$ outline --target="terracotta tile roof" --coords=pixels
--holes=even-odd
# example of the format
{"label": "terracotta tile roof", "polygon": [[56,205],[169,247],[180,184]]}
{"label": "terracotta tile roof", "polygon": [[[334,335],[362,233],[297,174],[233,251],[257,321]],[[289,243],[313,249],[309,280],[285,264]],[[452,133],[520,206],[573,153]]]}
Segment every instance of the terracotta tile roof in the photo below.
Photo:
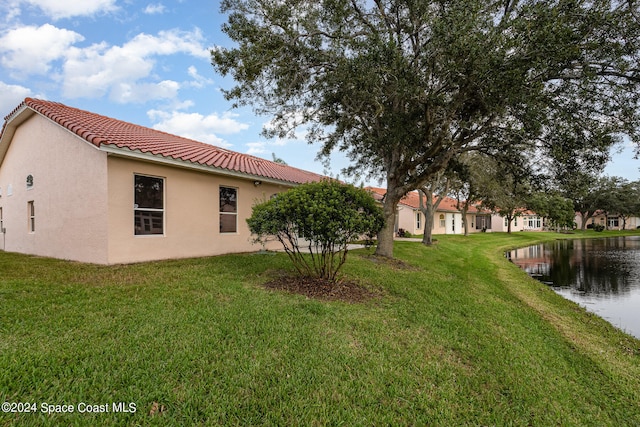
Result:
{"label": "terracotta tile roof", "polygon": [[[399,203],[414,209],[419,209],[419,196],[417,191],[410,192],[401,199]],[[456,207],[457,201],[450,197],[446,196],[439,205],[437,211],[452,212],[459,212],[460,210]],[[370,191],[372,195],[375,199],[380,201],[386,193],[386,189],[371,187],[366,187],[366,190]],[[472,205],[469,209],[467,213],[477,213],[483,211],[477,207]]]}
{"label": "terracotta tile roof", "polygon": [[117,147],[141,153],[146,153],[176,160],[227,171],[298,184],[313,181],[318,181],[327,177],[307,171],[276,163],[250,155],[244,154],[141,126],[71,107],[55,102],[26,98],[23,103],[5,118],[3,133],[8,121],[16,114],[26,107],[50,119],[99,148],[104,147]]}

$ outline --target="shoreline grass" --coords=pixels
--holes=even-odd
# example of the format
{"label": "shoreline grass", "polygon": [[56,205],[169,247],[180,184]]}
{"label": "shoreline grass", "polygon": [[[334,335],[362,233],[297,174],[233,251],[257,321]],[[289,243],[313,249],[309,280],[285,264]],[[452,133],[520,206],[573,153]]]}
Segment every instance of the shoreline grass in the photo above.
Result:
{"label": "shoreline grass", "polygon": [[[413,269],[371,262],[365,249],[351,252],[343,274],[383,293],[382,297],[358,304],[318,301],[287,293],[267,290],[260,286],[275,271],[292,269],[285,255],[246,254],[106,267],[0,252],[0,401],[37,403],[37,413],[0,413],[0,425],[533,425],[640,425],[640,342],[530,278],[504,257],[504,250],[559,238],[606,237],[636,233],[516,233],[486,233],[463,236],[438,236],[438,244],[428,248],[416,242],[396,242],[395,255]],[[79,403],[110,406],[115,402],[135,403],[136,413],[78,413]],[[74,405],[74,414],[43,414],[41,404]]]}

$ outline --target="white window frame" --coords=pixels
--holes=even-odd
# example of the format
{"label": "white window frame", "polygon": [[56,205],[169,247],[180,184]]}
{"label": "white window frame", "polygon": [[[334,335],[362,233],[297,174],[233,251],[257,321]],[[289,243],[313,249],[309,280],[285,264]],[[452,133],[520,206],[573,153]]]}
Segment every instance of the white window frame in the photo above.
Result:
{"label": "white window frame", "polygon": [[[225,185],[220,185],[218,194],[219,210],[219,234],[238,234],[238,215],[239,205],[238,207],[239,199],[239,189],[236,187]],[[220,209],[221,195],[221,191],[223,188],[233,190],[235,191],[235,200],[236,204],[235,208],[235,212],[224,212]],[[233,215],[235,218],[235,231],[223,231],[220,229],[222,226],[222,215]]]}
{"label": "white window frame", "polygon": [[417,230],[421,229],[421,212],[416,212],[416,228]]}
{"label": "white window frame", "polygon": [[[166,217],[165,213],[166,201],[166,179],[162,177],[140,173],[134,173],[133,185],[134,211],[133,209],[134,219],[134,227],[133,232],[135,237],[163,237],[166,233]],[[162,208],[152,208],[138,207],[135,201],[136,194],[135,193],[135,189],[136,177],[143,177],[157,179],[162,181]],[[136,212],[162,212],[162,233],[142,233],[140,234],[136,233],[136,224],[135,220],[136,216]]]}

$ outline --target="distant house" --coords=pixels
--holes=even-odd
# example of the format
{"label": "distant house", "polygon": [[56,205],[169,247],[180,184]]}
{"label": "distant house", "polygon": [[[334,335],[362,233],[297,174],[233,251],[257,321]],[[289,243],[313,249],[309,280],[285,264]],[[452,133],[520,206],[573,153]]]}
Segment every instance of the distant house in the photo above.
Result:
{"label": "distant house", "polygon": [[[529,210],[524,210],[511,220],[511,231],[542,231],[545,226],[544,218]],[[492,230],[497,232],[508,231],[508,222],[507,218],[494,213],[492,216]]]}
{"label": "distant house", "polygon": [[302,183],[321,180],[321,175],[125,122],[52,102],[27,98],[5,120],[0,137],[0,250],[104,264],[125,263],[173,258],[203,256],[255,250],[246,221],[255,202]]}
{"label": "distant house", "polygon": [[[412,191],[402,198],[398,205],[395,230],[402,229],[414,234],[424,234],[424,216],[419,208],[419,196],[417,191]],[[432,234],[464,234],[464,229],[462,222],[462,212],[457,206],[457,201],[450,197],[445,197],[439,205],[435,213]],[[488,211],[476,205],[472,205],[467,213],[467,218],[470,233],[483,231],[488,232],[508,232],[508,221],[497,213]],[[542,231],[545,225],[544,219],[532,211],[524,210],[511,220],[511,231]],[[376,200],[382,200],[386,192],[384,188],[366,187]]]}
{"label": "distant house", "polygon": [[[634,216],[626,218],[626,223],[624,218],[617,214],[608,214],[602,211],[597,211],[593,217],[587,220],[586,228],[592,228],[596,225],[601,225],[607,229],[612,230],[622,230],[623,228],[627,230],[635,229],[640,227],[640,218]],[[580,229],[582,222],[582,213],[576,212],[575,222]]]}
{"label": "distant house", "polygon": [[[396,231],[403,229],[414,235],[419,235],[424,233],[424,229],[425,219],[423,213],[420,211],[419,196],[417,191],[412,191],[402,198],[398,205],[395,228]],[[457,207],[457,201],[450,197],[445,197],[439,205],[435,213],[432,234],[464,234],[464,227],[462,221],[462,212]],[[466,216],[469,227],[469,232],[491,231],[492,227],[492,223],[491,214],[485,211],[479,209],[475,206],[471,206]],[[381,200],[386,193],[386,189],[371,187],[366,188],[377,200]]]}

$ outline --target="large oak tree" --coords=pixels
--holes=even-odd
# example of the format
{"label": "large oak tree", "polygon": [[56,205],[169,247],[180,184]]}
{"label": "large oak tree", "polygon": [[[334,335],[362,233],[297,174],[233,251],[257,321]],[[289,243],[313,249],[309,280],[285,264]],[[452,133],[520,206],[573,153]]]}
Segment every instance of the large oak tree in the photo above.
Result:
{"label": "large oak tree", "polygon": [[385,227],[379,234],[378,255],[393,255],[393,230],[397,203],[407,192],[424,186],[447,167],[448,161],[466,151],[519,155],[525,149],[539,157],[549,153],[553,144],[562,141],[564,154],[585,148],[583,143],[607,146],[616,134],[625,133],[636,142],[640,140],[638,133],[640,22],[636,1],[502,0],[435,1],[431,0],[223,0],[221,8],[229,20],[222,28],[234,43],[230,48],[217,47],[212,50],[212,64],[223,75],[231,75],[237,84],[224,93],[235,105],[252,105],[258,113],[273,115],[273,125],[266,133],[283,137],[299,124],[310,124],[309,141],[321,144],[321,155],[336,149],[346,152],[352,161],[350,173],[366,173],[386,179],[387,191],[384,201]]}

